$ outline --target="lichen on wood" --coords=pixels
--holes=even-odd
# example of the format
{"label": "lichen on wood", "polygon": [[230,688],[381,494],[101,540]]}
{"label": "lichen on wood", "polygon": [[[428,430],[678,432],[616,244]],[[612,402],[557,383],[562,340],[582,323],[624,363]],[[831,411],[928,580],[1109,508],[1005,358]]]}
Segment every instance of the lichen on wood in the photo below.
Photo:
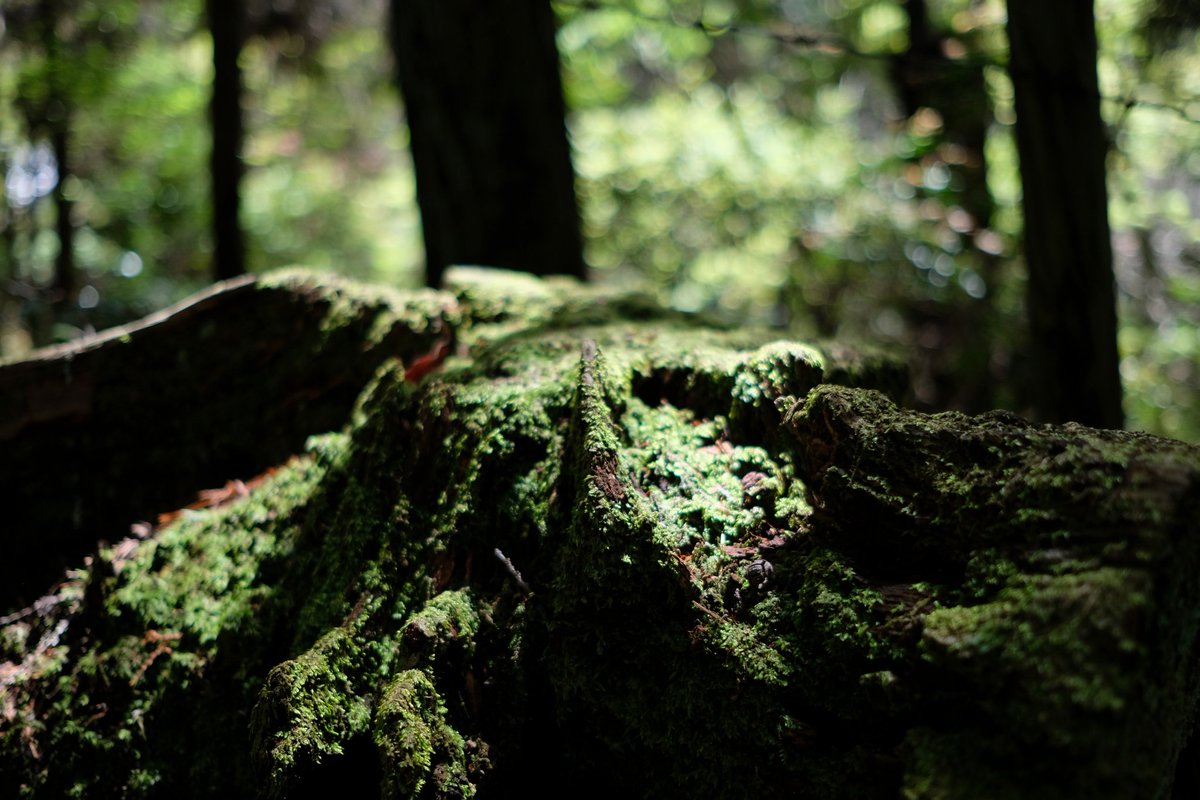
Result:
{"label": "lichen on wood", "polygon": [[[1200,454],[1191,446],[1133,434],[1030,425],[1008,414],[923,416],[896,407],[904,370],[883,354],[838,344],[789,342],[770,330],[722,330],[660,309],[643,296],[491,271],[459,271],[421,319],[366,325],[369,341],[411,343],[382,362],[340,430],[311,437],[301,453],[224,504],[186,510],[97,550],[36,603],[0,619],[0,796],[22,797],[423,797],[508,796],[586,784],[618,797],[1167,797],[1196,711]],[[416,383],[407,367],[438,339],[453,343]],[[321,281],[302,279],[319,304]],[[389,308],[418,308],[401,296]]]}

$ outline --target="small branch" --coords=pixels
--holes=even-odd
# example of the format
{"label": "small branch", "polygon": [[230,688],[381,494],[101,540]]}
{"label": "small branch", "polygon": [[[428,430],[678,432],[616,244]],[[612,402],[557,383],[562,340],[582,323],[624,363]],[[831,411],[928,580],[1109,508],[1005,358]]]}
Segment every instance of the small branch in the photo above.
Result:
{"label": "small branch", "polygon": [[521,590],[527,593],[532,593],[530,586],[525,582],[520,573],[509,558],[505,556],[499,548],[495,548],[493,552],[496,557],[504,566]]}

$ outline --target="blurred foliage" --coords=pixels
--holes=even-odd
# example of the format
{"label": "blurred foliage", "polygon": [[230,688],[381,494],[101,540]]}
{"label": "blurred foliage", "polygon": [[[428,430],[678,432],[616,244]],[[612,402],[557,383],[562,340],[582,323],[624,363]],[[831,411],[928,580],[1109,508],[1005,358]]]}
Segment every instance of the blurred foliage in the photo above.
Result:
{"label": "blurred foliage", "polygon": [[[1012,131],[997,124],[987,154],[995,169],[993,226],[983,227],[964,210],[961,197],[968,189],[950,169],[958,157],[942,138],[942,117],[930,108],[904,117],[891,76],[893,58],[907,48],[907,18],[897,3],[804,3],[681,4],[642,2],[629,11],[627,3],[582,11],[564,6],[563,45],[592,263],[598,270],[650,274],[678,306],[739,318],[789,322],[804,334],[893,340],[916,353],[916,398],[926,407],[1019,405],[1012,370],[1020,346],[1022,282],[1012,256],[1019,224]],[[958,60],[1004,54],[1002,5],[964,3],[952,15],[945,7],[936,21],[954,34]],[[623,75],[604,95],[594,94],[595,73]],[[1004,78],[995,66],[987,73],[991,84]]]}
{"label": "blurred foliage", "polygon": [[[892,0],[579,0],[555,4],[589,261],[597,280],[646,280],[679,308],[706,311],[733,321],[777,323],[799,334],[887,341],[914,355],[916,401],[926,407],[1023,408],[1024,359],[1020,200],[1002,0],[926,0],[941,51],[931,75],[977,75],[986,89],[987,220],[971,194],[970,155],[952,141],[953,107],[906,109],[897,68],[912,44],[905,4]],[[19,34],[18,10],[44,7],[49,0],[11,0],[0,13],[0,166],[7,179],[0,224],[0,354],[19,354],[37,336],[56,245],[49,191],[58,178],[41,133],[26,112],[51,73],[69,90],[77,166],[66,185],[76,202],[82,304],[51,333],[60,338],[130,318],[191,292],[205,281],[210,257],[206,108],[211,56],[198,0],[55,0],[73,9],[70,35],[95,46],[65,48],[52,66],[42,43]],[[243,216],[254,271],[297,262],[403,286],[420,284],[420,229],[402,112],[393,88],[383,31],[384,0],[260,2],[253,37],[242,56],[247,80],[247,164]],[[1112,141],[1110,186],[1129,426],[1200,441],[1200,43],[1192,3],[1097,0],[1101,84]],[[279,15],[301,7],[313,30]]]}
{"label": "blurred foliage", "polygon": [[[130,320],[187,295],[207,283],[211,259],[207,107],[212,65],[200,0],[159,0],[151,3],[72,0],[72,30],[108,30],[103,50],[79,54],[67,47],[51,71],[42,47],[14,25],[14,10],[35,14],[48,0],[21,0],[0,6],[0,166],[6,187],[0,212],[0,357],[18,355],[31,347]],[[316,4],[273,4],[263,0],[253,17],[254,30],[264,34],[251,39],[242,56],[247,75],[247,159],[243,220],[250,239],[249,265],[254,271],[297,262],[401,284],[419,284],[420,240],[401,109],[390,82],[389,64],[381,37],[385,0]],[[29,107],[49,69],[70,92],[74,164],[65,186],[76,203],[76,255],[81,273],[80,307],[61,314],[52,330],[38,324],[51,306],[46,293],[57,248],[49,192],[60,177],[41,130],[7,110]],[[310,27],[284,17],[304,5]]]}
{"label": "blurred foliage", "polygon": [[[886,0],[749,0],[681,3],[664,0],[612,0],[584,4],[562,3],[562,46],[591,264],[600,276],[648,276],[681,308],[712,310],[731,319],[786,321],[801,333],[892,341],[914,355],[916,401],[929,408],[1024,407],[1024,268],[1021,251],[1020,183],[1014,142],[1012,89],[1005,70],[1004,5],[998,0],[928,0],[930,20],[943,36],[941,70],[981,69],[992,107],[986,144],[987,186],[994,204],[986,227],[966,214],[969,189],[954,168],[960,156],[944,141],[941,115],[928,107],[906,117],[894,78],[895,59],[910,45],[904,5]],[[1129,427],[1200,440],[1200,237],[1196,220],[1200,199],[1200,66],[1195,17],[1177,13],[1170,0],[1149,4],[1102,0],[1096,4],[1102,51],[1099,67],[1113,147],[1110,165],[1111,210],[1120,296],[1122,365]]]}

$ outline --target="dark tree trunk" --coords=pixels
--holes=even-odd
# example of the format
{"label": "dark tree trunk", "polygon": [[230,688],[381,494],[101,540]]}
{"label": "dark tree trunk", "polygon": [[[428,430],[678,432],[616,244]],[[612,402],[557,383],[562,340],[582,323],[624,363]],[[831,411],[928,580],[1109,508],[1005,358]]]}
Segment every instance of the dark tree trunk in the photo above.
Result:
{"label": "dark tree trunk", "polygon": [[391,33],[399,84],[406,106],[426,250],[426,282],[438,286],[447,266],[458,263],[508,267],[538,274],[585,275],[570,153],[564,125],[564,107],[551,7],[545,0],[524,0],[507,4],[475,3],[462,0],[398,0],[392,3]]}
{"label": "dark tree trunk", "polygon": [[957,178],[953,183],[959,187],[959,201],[972,218],[976,228],[989,227],[994,204],[987,183],[987,167],[985,155],[986,136],[993,117],[982,68],[978,65],[950,59],[944,54],[946,36],[935,28],[929,16],[926,0],[908,0],[903,4],[908,20],[910,47],[895,59],[893,74],[906,114],[911,116],[924,106],[934,110],[943,118],[941,141],[958,149],[947,168]]}
{"label": "dark tree trunk", "polygon": [[43,109],[57,168],[57,181],[52,193],[56,212],[56,233],[59,243],[59,250],[55,262],[52,297],[54,302],[66,306],[75,296],[74,232],[71,220],[73,203],[65,192],[65,184],[70,172],[69,141],[69,123],[72,104],[62,80],[63,58],[63,43],[58,35],[57,24],[62,11],[57,2],[51,0],[40,7],[42,42],[50,70],[48,80],[46,103]]}
{"label": "dark tree trunk", "polygon": [[1015,90],[1017,138],[1024,197],[1025,247],[1029,271],[1028,296],[1034,385],[1032,391],[1036,416],[1048,422],[1076,421],[1099,427],[1118,428],[1123,424],[1116,332],[1115,295],[1105,179],[1106,138],[1099,109],[1094,18],[1090,0],[1046,4],[1027,0],[1009,0],[1008,29],[1011,50],[1010,69]]}
{"label": "dark tree trunk", "polygon": [[214,76],[210,104],[212,143],[210,161],[214,246],[214,277],[219,280],[234,277],[245,273],[245,249],[243,233],[239,220],[240,184],[243,171],[241,156],[244,134],[243,118],[241,109],[242,77],[238,61],[244,40],[245,12],[242,3],[222,3],[217,0],[206,0],[206,12],[213,45]]}
{"label": "dark tree trunk", "polygon": [[[17,210],[8,204],[6,192],[0,192],[0,335],[4,334],[15,318],[16,283],[19,273],[16,252],[16,234]],[[0,175],[7,176],[10,162],[5,154],[0,154]],[[0,356],[12,355],[6,351],[4,344],[0,342]]]}
{"label": "dark tree trunk", "polygon": [[935,28],[926,0],[907,0],[903,6],[908,18],[909,48],[893,60],[892,77],[906,114],[911,117],[923,109],[934,110],[942,120],[935,147],[915,154],[910,161],[924,169],[939,165],[951,176],[947,188],[921,190],[923,196],[932,196],[942,205],[947,216],[964,211],[970,216],[970,225],[957,225],[962,267],[976,270],[988,290],[957,311],[929,302],[913,303],[908,312],[911,327],[938,333],[933,343],[917,348],[915,383],[920,386],[919,401],[927,408],[949,408],[977,412],[1014,403],[1009,397],[998,397],[1006,381],[994,372],[994,353],[1001,344],[996,335],[997,317],[992,300],[999,258],[975,245],[978,233],[990,227],[994,204],[988,184],[985,144],[993,113],[981,65],[966,58],[952,59],[945,53],[953,35]]}
{"label": "dark tree trunk", "polygon": [[[0,305],[8,297],[9,284],[17,280],[19,272],[16,257],[16,236],[17,210],[8,203],[6,192],[0,192],[0,263],[3,267],[3,271],[0,275]],[[0,175],[7,176],[10,166],[10,162],[6,153],[0,153]]]}
{"label": "dark tree trunk", "polygon": [[56,231],[59,244],[59,251],[55,261],[54,285],[56,301],[66,306],[73,300],[77,292],[76,271],[74,256],[74,228],[72,222],[73,202],[65,191],[64,184],[70,173],[68,120],[65,116],[57,122],[50,138],[57,163],[58,181],[53,191],[56,214]]}

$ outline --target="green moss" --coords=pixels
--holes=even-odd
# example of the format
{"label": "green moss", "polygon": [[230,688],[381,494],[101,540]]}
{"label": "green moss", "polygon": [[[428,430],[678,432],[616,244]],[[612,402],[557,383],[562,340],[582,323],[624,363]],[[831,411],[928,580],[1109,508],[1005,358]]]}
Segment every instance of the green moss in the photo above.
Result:
{"label": "green moss", "polygon": [[413,665],[420,664],[434,665],[445,656],[447,650],[456,645],[463,651],[458,656],[469,658],[473,653],[475,637],[480,628],[480,619],[475,600],[467,590],[444,592],[436,596],[421,610],[408,619],[402,632],[404,653]]}
{"label": "green moss", "polygon": [[352,631],[339,627],[329,632],[308,651],[273,668],[267,677],[254,712],[254,729],[256,757],[267,778],[269,796],[285,797],[299,779],[312,772],[328,757],[342,754],[352,738],[367,731],[371,718],[371,701],[358,690],[363,678],[374,673],[370,651],[357,642]]}
{"label": "green moss", "polygon": [[785,396],[802,397],[822,381],[826,361],[817,349],[797,342],[777,341],[764,345],[746,357],[737,368],[732,392],[733,408],[731,415],[735,422],[741,422],[745,417],[767,415],[763,427],[773,428],[778,421],[774,401]]}
{"label": "green moss", "polygon": [[[817,516],[829,527],[822,539],[845,548],[864,572],[908,580],[883,592],[892,619],[877,627],[902,654],[916,649],[939,688],[921,700],[929,710],[945,709],[942,724],[906,735],[905,796],[954,798],[992,779],[1004,786],[995,796],[1128,796],[1159,785],[1182,741],[1163,720],[1180,718],[1173,708],[1194,704],[1194,687],[1177,680],[1177,656],[1159,651],[1155,633],[1168,625],[1186,641],[1195,642],[1195,615],[1178,613],[1181,596],[1194,597],[1196,590],[1167,575],[1195,563],[1196,550],[1179,532],[1191,525],[1180,503],[1195,485],[1178,470],[1197,459],[1176,443],[1160,443],[1153,468],[1141,465],[1144,436],[1076,428],[1036,428],[1006,414],[919,416],[900,411],[879,396],[821,386],[787,421],[804,444],[803,467],[812,471]],[[918,624],[903,622],[915,610]]]}
{"label": "green moss", "polygon": [[398,675],[389,686],[383,696],[376,719],[374,737],[384,761],[387,775],[385,797],[417,797],[424,785],[433,766],[436,732],[444,724],[440,710],[440,699],[430,680],[420,670],[408,670]]}
{"label": "green moss", "polygon": [[[971,690],[980,704],[1003,703],[1026,735],[1033,731],[1053,746],[1092,747],[1086,732],[1086,715],[1119,712],[1140,698],[1131,667],[1142,654],[1134,625],[1152,611],[1146,574],[1135,571],[1105,568],[1067,575],[1014,576],[992,601],[981,605],[936,609],[926,617],[922,645],[928,658],[970,683]],[[1037,681],[1020,680],[1032,668],[1038,671]],[[1021,687],[1019,694],[1005,689],[1014,683]]]}
{"label": "green moss", "polygon": [[430,679],[421,670],[406,670],[395,677],[383,693],[372,727],[373,739],[379,751],[385,777],[381,788],[383,798],[452,797],[474,797],[477,789],[471,780],[488,766],[486,751],[475,742],[466,740],[447,724],[445,705]]}
{"label": "green moss", "polygon": [[362,328],[366,346],[380,345],[398,330],[419,334],[428,332],[439,333],[442,326],[456,327],[461,321],[457,301],[448,293],[431,290],[401,291],[385,286],[368,286],[332,274],[294,267],[270,271],[258,279],[259,285],[268,289],[275,288],[284,289],[326,306],[325,316],[320,328],[326,335],[349,328]]}
{"label": "green moss", "polygon": [[[264,583],[262,573],[287,556],[295,538],[297,521],[327,469],[322,459],[296,458],[238,503],[211,510],[189,510],[144,541],[133,537],[99,551],[87,571],[78,572],[54,595],[55,603],[28,621],[24,632],[39,642],[21,666],[21,683],[3,687],[6,698],[29,714],[20,727],[29,732],[22,744],[9,738],[7,752],[30,765],[25,785],[42,793],[69,792],[63,781],[73,771],[89,763],[107,787],[125,786],[129,797],[152,796],[179,786],[186,775],[167,766],[205,726],[181,730],[174,716],[188,706],[189,686],[199,683],[226,646],[264,636],[264,609],[271,605],[272,589]],[[252,684],[225,685],[226,703],[249,697]],[[327,457],[339,449],[336,438],[322,442]],[[210,770],[220,766],[205,757],[196,760]],[[250,666],[255,650],[237,653]],[[47,682],[59,687],[51,694],[37,688]]]}
{"label": "green moss", "polygon": [[714,650],[732,657],[743,674],[749,679],[771,685],[785,686],[796,667],[786,659],[786,654],[779,651],[779,645],[762,640],[751,627],[723,621],[708,629],[706,633]]}

